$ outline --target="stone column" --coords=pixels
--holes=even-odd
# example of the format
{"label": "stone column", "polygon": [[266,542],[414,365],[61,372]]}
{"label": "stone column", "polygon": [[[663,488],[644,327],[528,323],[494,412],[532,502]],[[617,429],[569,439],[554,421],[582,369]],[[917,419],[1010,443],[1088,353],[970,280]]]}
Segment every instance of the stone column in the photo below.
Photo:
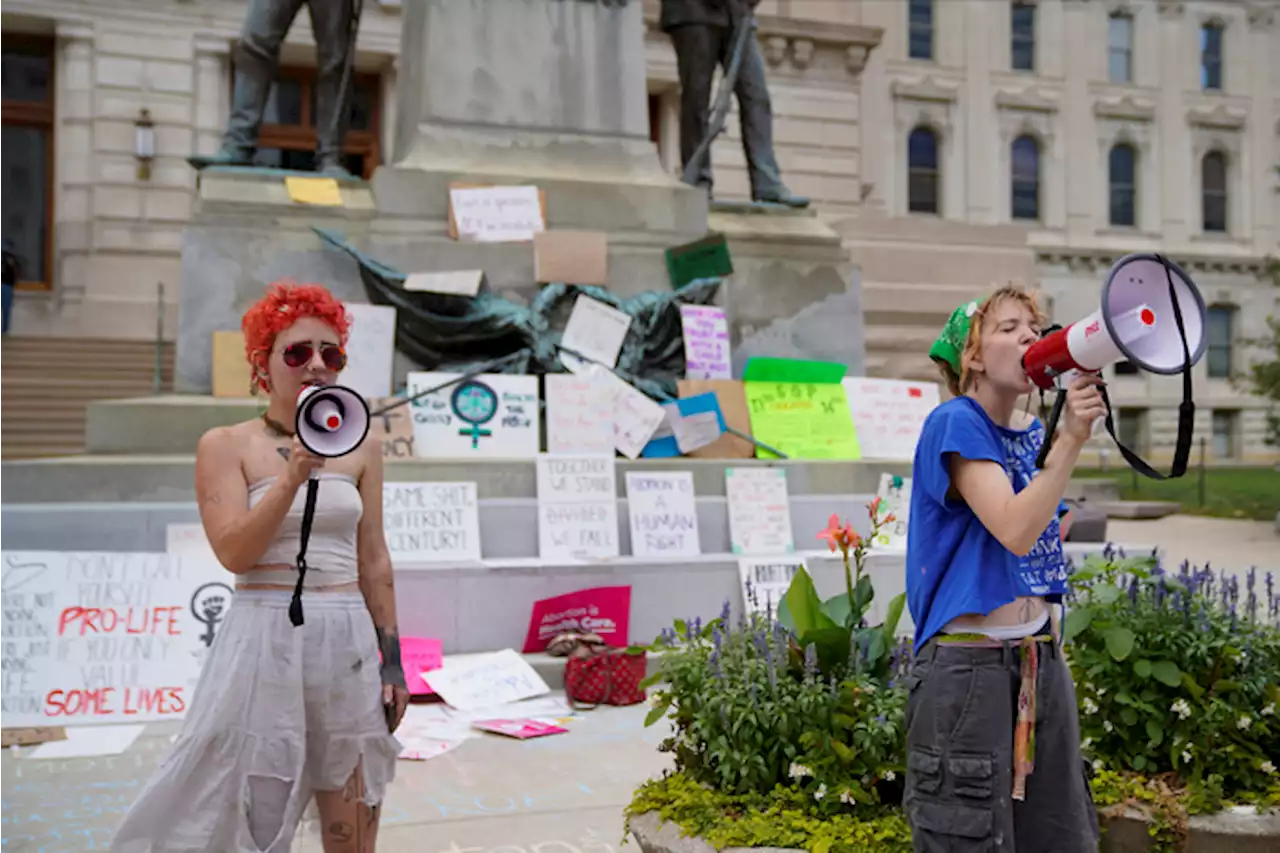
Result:
{"label": "stone column", "polygon": [[230,53],[231,42],[225,38],[198,35],[195,39],[194,123],[194,151],[201,155],[211,155],[217,152],[230,107],[229,100],[231,68]]}
{"label": "stone column", "polygon": [[55,176],[52,198],[48,200],[55,212],[53,268],[50,272],[58,302],[75,304],[83,301],[89,279],[88,260],[94,248],[91,217],[95,162],[93,136],[93,28],[80,22],[58,22],[56,30],[57,45],[55,58],[56,96],[54,135],[55,145],[54,162],[50,164]]}

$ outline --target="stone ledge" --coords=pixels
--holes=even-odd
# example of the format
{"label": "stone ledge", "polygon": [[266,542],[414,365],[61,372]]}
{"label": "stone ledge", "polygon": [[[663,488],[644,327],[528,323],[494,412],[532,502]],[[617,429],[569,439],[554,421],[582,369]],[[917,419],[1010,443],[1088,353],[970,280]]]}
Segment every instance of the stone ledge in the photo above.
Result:
{"label": "stone ledge", "polygon": [[[1241,814],[1230,812],[1194,816],[1189,819],[1189,839],[1184,853],[1272,853],[1280,847],[1280,809],[1261,814]],[[699,837],[683,835],[680,826],[663,820],[657,812],[648,812],[630,819],[630,831],[643,853],[717,853],[714,847]],[[1143,853],[1149,849],[1148,822],[1136,811],[1126,811],[1122,816],[1101,819],[1106,827],[1100,847],[1101,853]],[[721,853],[804,853],[796,850],[776,848],[725,848]]]}

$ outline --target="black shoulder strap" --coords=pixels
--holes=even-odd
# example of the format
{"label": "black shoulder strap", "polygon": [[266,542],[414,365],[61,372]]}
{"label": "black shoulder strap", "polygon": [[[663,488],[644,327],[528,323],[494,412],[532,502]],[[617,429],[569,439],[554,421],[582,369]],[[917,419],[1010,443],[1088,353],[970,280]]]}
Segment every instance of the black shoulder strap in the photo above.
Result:
{"label": "black shoulder strap", "polygon": [[316,477],[308,478],[305,504],[300,533],[300,548],[297,557],[298,578],[289,608],[290,621],[296,627],[304,624],[303,610],[301,599],[307,567],[305,558],[316,506],[319,482]]}

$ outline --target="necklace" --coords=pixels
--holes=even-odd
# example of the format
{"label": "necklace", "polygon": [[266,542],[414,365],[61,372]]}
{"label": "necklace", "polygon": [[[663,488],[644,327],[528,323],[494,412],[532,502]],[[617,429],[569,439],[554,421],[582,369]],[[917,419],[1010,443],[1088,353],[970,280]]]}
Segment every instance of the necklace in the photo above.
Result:
{"label": "necklace", "polygon": [[296,434],[293,431],[288,429],[265,413],[263,413],[261,417],[267,427],[281,437],[292,437]]}

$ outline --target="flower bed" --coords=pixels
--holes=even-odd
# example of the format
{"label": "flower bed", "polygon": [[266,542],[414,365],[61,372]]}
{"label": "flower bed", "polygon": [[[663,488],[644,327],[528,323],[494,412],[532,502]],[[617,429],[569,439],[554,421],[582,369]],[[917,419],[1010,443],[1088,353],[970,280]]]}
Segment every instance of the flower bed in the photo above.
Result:
{"label": "flower bed", "polygon": [[[710,622],[678,622],[650,647],[663,652],[646,725],[669,716],[674,731],[659,748],[673,755],[674,770],[638,789],[626,815],[670,822],[714,847],[793,848],[822,853],[911,850],[910,832],[901,808],[906,692],[895,683],[909,665],[910,645],[895,635],[906,596],[891,601],[883,625],[867,625],[866,615],[875,593],[862,568],[867,543],[834,516],[822,536],[845,558],[846,590],[823,602],[806,571],[799,571],[776,611],[748,588],[751,614],[730,625],[729,605]],[[1085,753],[1094,763],[1093,793],[1104,822],[1126,818],[1146,822],[1155,849],[1174,849],[1188,838],[1189,815],[1247,803],[1264,809],[1280,805],[1280,777],[1273,766],[1280,751],[1280,599],[1270,575],[1256,588],[1253,573],[1243,587],[1188,569],[1165,575],[1152,561],[1111,555],[1088,561],[1073,577],[1074,596],[1066,625],[1068,658],[1077,679]],[[873,533],[892,519],[878,517],[879,501],[869,506]]]}

